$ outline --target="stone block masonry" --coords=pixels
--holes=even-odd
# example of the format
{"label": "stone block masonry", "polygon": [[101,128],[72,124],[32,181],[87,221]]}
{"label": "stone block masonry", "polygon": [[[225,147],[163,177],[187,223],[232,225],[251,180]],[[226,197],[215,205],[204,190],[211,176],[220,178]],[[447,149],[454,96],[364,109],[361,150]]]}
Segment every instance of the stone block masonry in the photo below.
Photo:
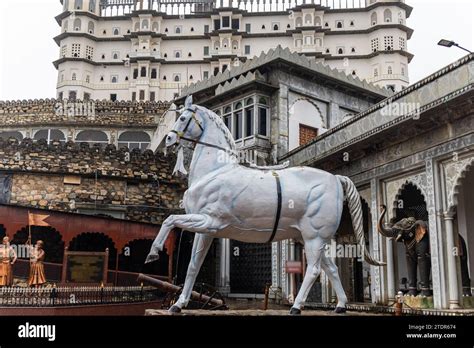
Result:
{"label": "stone block masonry", "polygon": [[40,126],[57,124],[60,125],[82,125],[109,126],[120,125],[129,127],[134,126],[155,126],[159,123],[159,119],[171,105],[165,102],[158,102],[102,101],[62,101],[54,99],[39,100],[7,101],[0,101],[0,127],[23,126],[32,126],[36,125]]}
{"label": "stone block masonry", "polygon": [[62,144],[58,142],[48,146],[43,140],[36,142],[26,139],[19,143],[11,137],[7,141],[0,139],[0,175],[7,175],[12,177],[9,199],[9,204],[45,209],[73,212],[79,208],[90,209],[98,213],[112,211],[119,211],[125,219],[160,224],[166,216],[180,211],[180,201],[186,188],[186,182],[170,175],[176,159],[171,155],[154,154],[150,151],[140,152],[139,150],[117,149],[112,145],[104,147],[70,143]]}

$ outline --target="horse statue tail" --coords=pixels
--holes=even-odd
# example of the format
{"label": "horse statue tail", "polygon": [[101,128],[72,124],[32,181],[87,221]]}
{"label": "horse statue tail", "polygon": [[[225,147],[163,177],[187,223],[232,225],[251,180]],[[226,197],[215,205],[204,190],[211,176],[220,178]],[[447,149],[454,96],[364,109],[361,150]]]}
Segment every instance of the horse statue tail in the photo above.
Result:
{"label": "horse statue tail", "polygon": [[382,266],[386,265],[386,263],[373,259],[366,247],[365,242],[365,238],[363,228],[363,219],[361,201],[360,196],[354,184],[348,177],[336,175],[343,188],[345,197],[347,200],[352,222],[353,227],[357,242],[364,251],[364,258],[366,262],[372,265],[377,266]]}

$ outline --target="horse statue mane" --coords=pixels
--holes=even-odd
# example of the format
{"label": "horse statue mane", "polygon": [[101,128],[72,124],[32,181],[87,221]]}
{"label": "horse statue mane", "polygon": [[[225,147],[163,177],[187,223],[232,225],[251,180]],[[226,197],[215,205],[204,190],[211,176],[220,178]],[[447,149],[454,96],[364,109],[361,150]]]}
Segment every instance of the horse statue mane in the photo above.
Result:
{"label": "horse statue mane", "polygon": [[196,109],[202,112],[203,112],[203,114],[207,116],[209,120],[213,121],[214,123],[220,131],[222,131],[229,146],[230,146],[231,150],[235,151],[236,149],[236,145],[233,137],[230,131],[227,127],[223,121],[221,117],[220,117],[215,113],[213,111],[201,106],[195,105],[192,106],[196,108]]}

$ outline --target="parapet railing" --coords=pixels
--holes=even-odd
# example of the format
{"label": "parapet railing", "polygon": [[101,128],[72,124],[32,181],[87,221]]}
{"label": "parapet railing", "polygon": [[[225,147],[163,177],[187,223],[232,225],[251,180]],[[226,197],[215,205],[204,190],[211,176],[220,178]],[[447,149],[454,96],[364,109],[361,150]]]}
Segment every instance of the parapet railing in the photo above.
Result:
{"label": "parapet railing", "polygon": [[[297,6],[313,4],[318,5],[332,9],[346,9],[365,8],[377,2],[382,2],[385,0],[105,0],[101,2],[101,15],[106,17],[113,16],[127,15],[134,11],[145,10],[153,10],[171,15],[181,15],[212,11],[221,8],[231,8],[243,10],[250,12],[272,12],[287,11]],[[394,0],[390,2],[405,2],[405,0]]]}
{"label": "parapet railing", "polygon": [[36,288],[14,287],[4,287],[0,288],[0,306],[22,307],[40,307],[63,306],[89,305],[127,303],[146,302],[154,301],[163,299],[163,293],[153,287],[131,286],[122,287],[108,286],[79,286],[69,287],[62,286],[58,287],[42,287]]}

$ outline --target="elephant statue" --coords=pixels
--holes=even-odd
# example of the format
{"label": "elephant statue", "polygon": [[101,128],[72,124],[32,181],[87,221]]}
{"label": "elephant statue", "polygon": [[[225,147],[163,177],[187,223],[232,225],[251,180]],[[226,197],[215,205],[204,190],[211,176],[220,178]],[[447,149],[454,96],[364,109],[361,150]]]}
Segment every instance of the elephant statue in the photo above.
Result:
{"label": "elephant statue", "polygon": [[395,223],[385,227],[383,222],[386,212],[386,206],[381,205],[382,212],[378,222],[377,229],[380,234],[387,238],[393,238],[398,242],[403,242],[406,249],[406,256],[408,272],[408,295],[414,296],[418,296],[417,279],[417,270],[419,266],[421,282],[420,280],[421,296],[431,296],[430,283],[430,270],[431,266],[430,255],[429,235],[428,230],[427,223],[421,220],[417,220],[412,217],[405,218]]}

